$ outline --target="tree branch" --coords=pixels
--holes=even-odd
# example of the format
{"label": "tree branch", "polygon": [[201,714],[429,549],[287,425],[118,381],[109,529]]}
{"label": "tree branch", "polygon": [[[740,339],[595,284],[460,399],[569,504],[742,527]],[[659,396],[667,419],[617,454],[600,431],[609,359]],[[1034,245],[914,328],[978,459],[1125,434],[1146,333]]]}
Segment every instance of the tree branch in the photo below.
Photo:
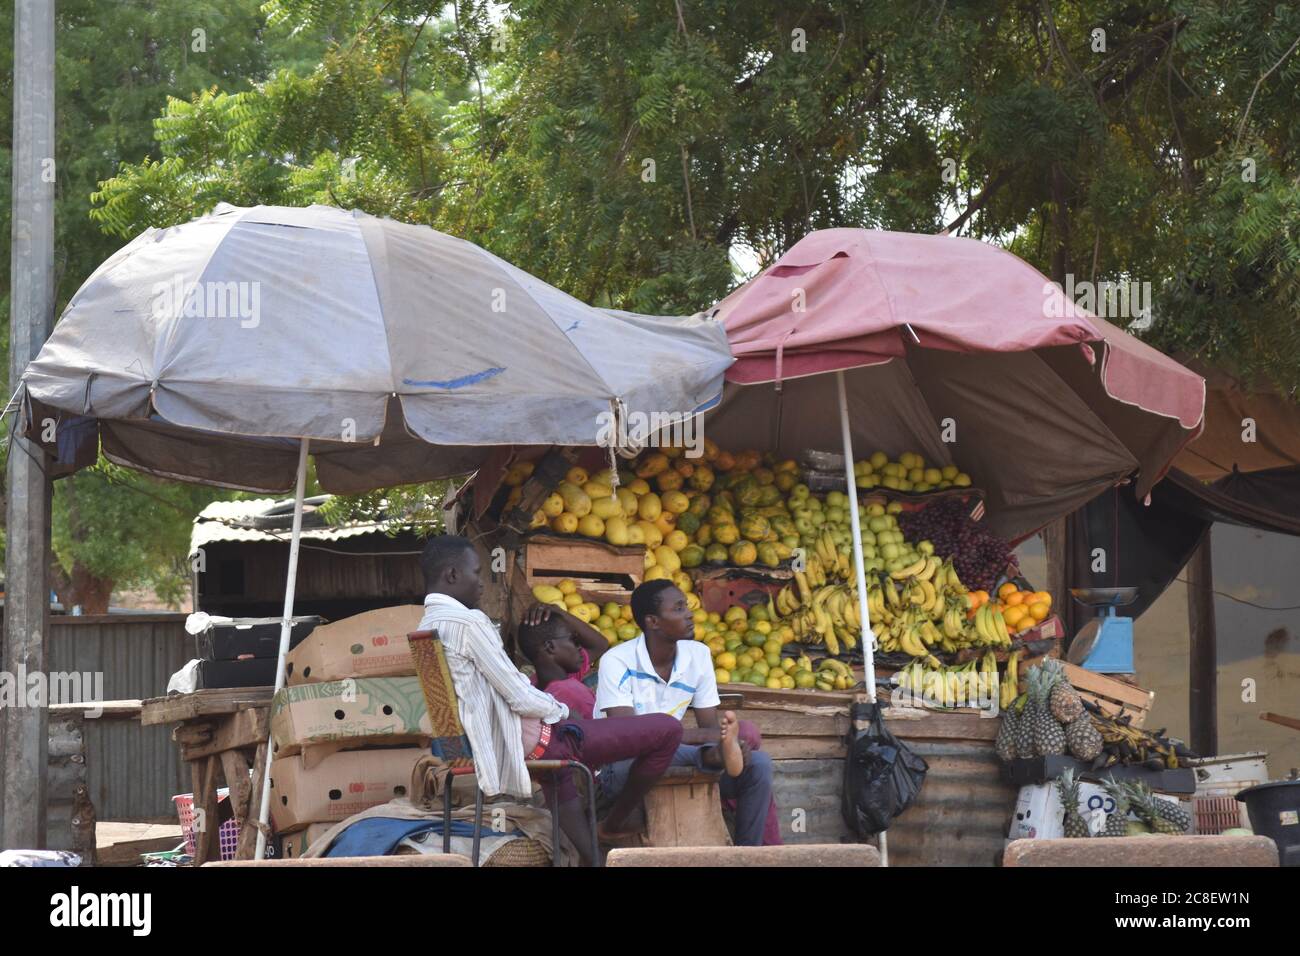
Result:
{"label": "tree branch", "polygon": [[964,212],[944,228],[942,232],[950,234],[960,227],[973,215],[982,208],[989,198],[1005,185],[1015,171],[1015,167],[1009,167],[1000,171],[989,181],[976,199],[968,206]]}

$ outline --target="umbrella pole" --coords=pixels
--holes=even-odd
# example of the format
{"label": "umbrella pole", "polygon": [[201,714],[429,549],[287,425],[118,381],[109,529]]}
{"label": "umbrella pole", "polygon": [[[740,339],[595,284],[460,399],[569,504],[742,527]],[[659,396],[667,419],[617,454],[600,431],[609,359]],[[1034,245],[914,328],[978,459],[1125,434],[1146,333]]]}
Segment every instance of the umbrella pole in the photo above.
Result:
{"label": "umbrella pole", "polygon": [[[874,661],[874,635],[870,622],[862,547],[861,528],[853,454],[844,373],[841,369],[836,374],[843,449],[852,536],[853,561],[862,630],[860,636],[864,662],[864,677],[868,698],[873,704],[877,702]],[[882,865],[888,866],[888,858],[886,834],[883,830],[878,836]]]}
{"label": "umbrella pole", "polygon": [[[284,685],[285,679],[286,657],[289,649],[299,551],[308,454],[309,439],[304,436],[301,440],[297,470],[292,528],[287,576],[274,688],[277,693]],[[270,744],[268,739],[259,807],[259,822],[255,855],[255,859],[259,860],[264,858],[266,848],[271,786],[270,765],[271,761]],[[235,783],[227,781],[232,788]]]}

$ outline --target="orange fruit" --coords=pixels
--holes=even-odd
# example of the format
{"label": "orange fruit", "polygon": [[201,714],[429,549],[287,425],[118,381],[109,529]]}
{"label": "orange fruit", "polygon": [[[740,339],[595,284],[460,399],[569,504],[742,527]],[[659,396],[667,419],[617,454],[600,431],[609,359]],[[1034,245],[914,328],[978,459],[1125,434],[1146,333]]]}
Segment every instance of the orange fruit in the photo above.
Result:
{"label": "orange fruit", "polygon": [[1014,591],[1004,595],[1004,601],[1008,607],[1013,607],[1022,604],[1025,600],[1027,596],[1027,592]]}
{"label": "orange fruit", "polygon": [[1050,609],[1052,602],[1052,598],[1049,592],[1043,591],[1038,591],[1033,593],[1033,603],[1040,603],[1044,604]]}
{"label": "orange fruit", "polygon": [[1006,582],[997,590],[998,597],[1005,599],[1009,594],[1019,591],[1018,587],[1013,582]]}
{"label": "orange fruit", "polygon": [[1019,629],[1022,620],[1028,616],[1028,612],[1025,608],[1018,606],[1012,606],[1005,611],[1003,617],[1008,627],[1013,630]]}
{"label": "orange fruit", "polygon": [[1048,605],[1042,602],[1036,601],[1029,606],[1028,611],[1030,617],[1036,622],[1040,622],[1046,619],[1050,613],[1050,609]]}

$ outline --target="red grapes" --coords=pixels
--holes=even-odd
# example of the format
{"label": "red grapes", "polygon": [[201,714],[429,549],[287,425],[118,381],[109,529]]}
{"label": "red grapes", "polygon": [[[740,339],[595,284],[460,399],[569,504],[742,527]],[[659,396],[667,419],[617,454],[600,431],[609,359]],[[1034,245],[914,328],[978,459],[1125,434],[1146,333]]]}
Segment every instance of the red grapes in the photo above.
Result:
{"label": "red grapes", "polygon": [[900,527],[908,541],[917,542],[926,538],[934,545],[936,554],[945,558],[950,557],[962,583],[971,589],[991,590],[1007,567],[1011,556],[1011,549],[1008,543],[968,516],[966,503],[953,496],[928,505],[920,511],[902,512],[897,516]]}

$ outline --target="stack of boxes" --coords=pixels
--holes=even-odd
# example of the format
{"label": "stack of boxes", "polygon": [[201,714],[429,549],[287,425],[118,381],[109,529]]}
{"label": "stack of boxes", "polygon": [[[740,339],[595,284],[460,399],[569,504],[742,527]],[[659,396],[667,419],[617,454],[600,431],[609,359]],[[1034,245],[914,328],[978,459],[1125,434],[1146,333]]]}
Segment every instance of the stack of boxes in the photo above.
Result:
{"label": "stack of boxes", "polygon": [[[237,618],[210,622],[207,627],[196,635],[197,655],[200,660],[198,671],[198,688],[274,687],[282,622],[280,618]],[[316,616],[293,617],[290,635],[290,648],[297,647],[323,620]]]}
{"label": "stack of boxes", "polygon": [[430,750],[431,727],[421,686],[415,672],[406,635],[417,629],[424,607],[414,605],[375,610],[319,627],[288,654],[286,686],[273,699],[271,711],[271,816],[286,858],[300,856],[324,831],[354,814],[406,794],[414,764]]}

